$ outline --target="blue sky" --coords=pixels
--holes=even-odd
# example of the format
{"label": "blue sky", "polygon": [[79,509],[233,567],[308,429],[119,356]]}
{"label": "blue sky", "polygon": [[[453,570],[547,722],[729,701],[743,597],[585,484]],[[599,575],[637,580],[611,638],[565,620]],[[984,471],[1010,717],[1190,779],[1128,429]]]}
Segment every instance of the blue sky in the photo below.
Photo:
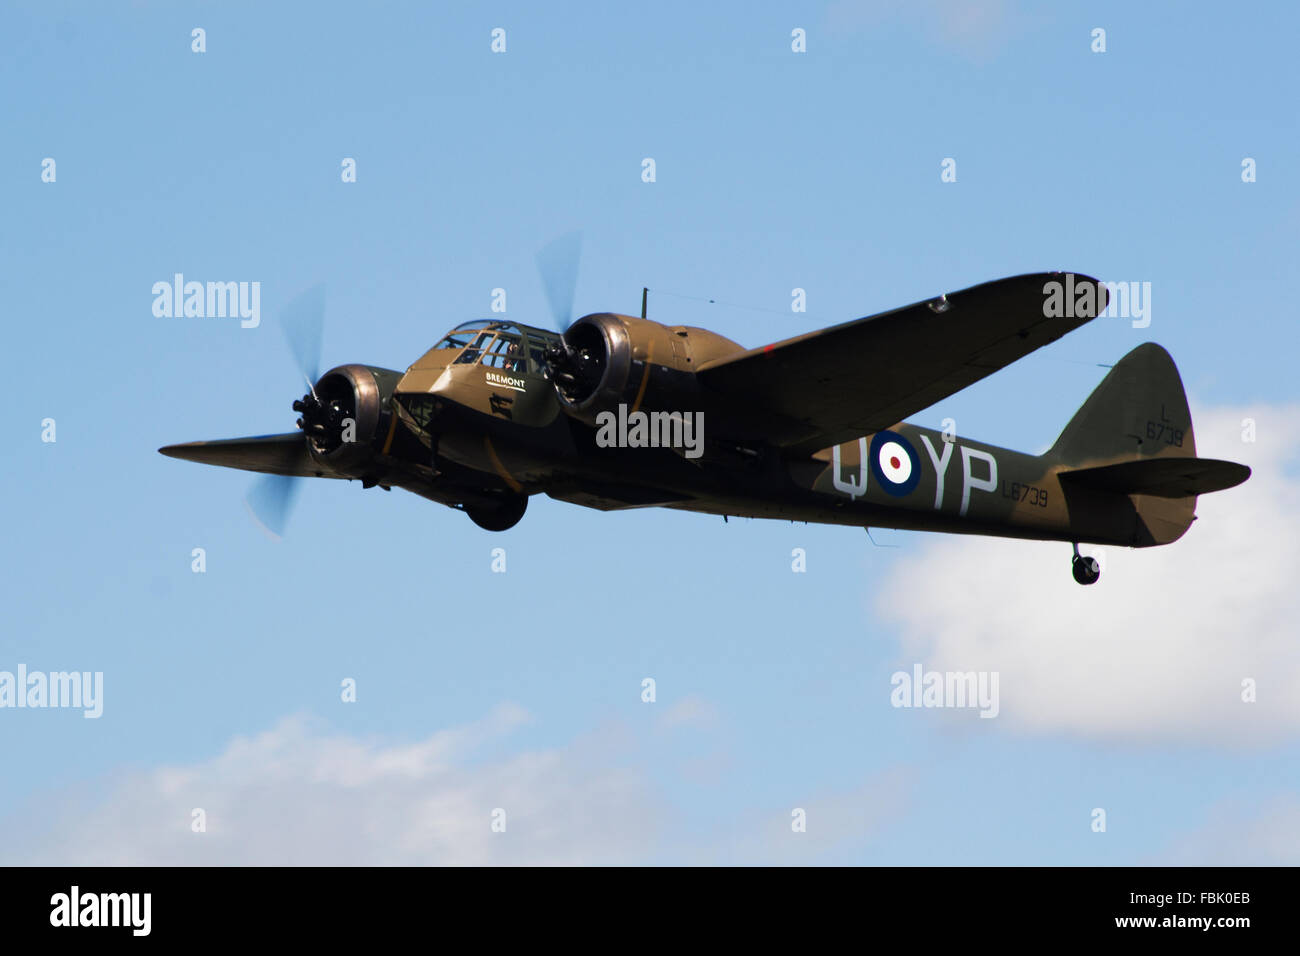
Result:
{"label": "blue sky", "polygon": [[[266,833],[297,820],[279,858],[301,861],[538,862],[1107,863],[1300,861],[1300,666],[1294,646],[1295,591],[1277,572],[1294,566],[1297,328],[1291,316],[1300,203],[1293,9],[1281,4],[1237,16],[1211,4],[927,3],[565,5],[563,15],[534,4],[345,5],[8,3],[0,18],[5,329],[9,343],[2,669],[103,671],[105,714],[0,709],[0,820],[28,835],[8,860],[256,862]],[[456,323],[489,314],[491,290],[505,287],[511,319],[547,324],[533,257],[546,241],[576,228],[586,236],[576,311],[636,311],[648,285],[651,319],[709,327],[749,347],[1003,276],[1056,268],[1153,285],[1150,328],[1104,318],[915,418],[1009,448],[1042,451],[1115,360],[1148,339],[1174,354],[1197,415],[1199,448],[1255,466],[1252,483],[1207,501],[1187,538],[1161,551],[1115,555],[1096,589],[1069,581],[1067,548],[878,531],[782,524],[646,511],[604,515],[540,497],[517,528],[497,536],[422,498],[326,481],[305,488],[285,539],[269,540],[244,511],[251,476],[159,457],[160,444],[291,430],[301,383],[276,321],[280,308],[317,281],[328,287],[324,360],[404,368]],[[914,664],[1000,669],[1006,703],[999,719],[891,708],[889,675]],[[179,271],[192,279],[260,281],[263,323],[153,316],[151,286]],[[471,794],[428,829],[387,832],[333,858],[326,849],[446,793]],[[406,747],[461,740],[410,789],[383,783]],[[530,808],[495,844],[480,835],[506,795]],[[1256,710],[1233,700],[1240,678],[1267,674]],[[318,761],[358,768],[345,801]],[[209,834],[190,833],[191,807],[216,806]],[[788,827],[792,807],[810,809],[802,845]],[[1241,418],[1258,419],[1259,443],[1240,441]],[[508,573],[492,574],[490,550],[507,548]],[[789,311],[793,287],[807,289],[808,313]],[[791,573],[791,549],[806,549],[808,573]],[[340,182],[342,158],[356,158],[357,183]],[[807,30],[807,53],[791,52],[791,29]],[[192,548],[206,549],[207,573],[191,573]],[[346,677],[358,681],[357,703],[338,699]],[[1090,51],[1092,28],[1106,29],[1107,52]],[[1258,182],[1241,182],[1243,158],[1257,161]],[[206,53],[191,52],[192,28],[206,29]],[[657,182],[641,182],[642,158],[655,158]],[[489,50],[494,27],[506,29],[506,53]],[[1088,827],[1095,807],[1107,809],[1106,833]],[[939,181],[946,157],[957,160],[957,182]],[[657,681],[657,702],[641,702],[644,677]],[[43,419],[56,419],[57,442],[41,442]]]}

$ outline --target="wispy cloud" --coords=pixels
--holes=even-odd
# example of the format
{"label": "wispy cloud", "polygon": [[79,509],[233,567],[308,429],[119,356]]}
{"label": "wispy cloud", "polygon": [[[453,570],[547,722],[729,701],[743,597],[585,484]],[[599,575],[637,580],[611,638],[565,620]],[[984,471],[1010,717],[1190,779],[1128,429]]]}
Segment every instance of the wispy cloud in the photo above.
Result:
{"label": "wispy cloud", "polygon": [[[552,749],[528,750],[489,760],[482,756],[487,744],[494,753],[513,730],[531,718],[520,708],[504,704],[481,720],[412,743],[395,744],[322,730],[306,717],[286,718],[264,733],[233,739],[216,757],[181,766],[167,766],[99,782],[100,801],[54,800],[21,812],[22,835],[6,841],[0,863],[50,865],[581,865],[816,862],[820,855],[837,848],[854,849],[904,809],[902,776],[890,772],[847,791],[818,791],[796,802],[808,817],[806,833],[791,829],[791,807],[736,805],[720,798],[715,818],[689,831],[663,791],[665,768],[648,757],[636,735],[615,725]],[[660,729],[694,727],[713,719],[713,705],[691,697],[663,715]],[[206,832],[192,832],[193,809],[205,811]],[[722,768],[733,759],[728,751],[714,750],[709,759]],[[495,812],[504,810],[505,832],[493,832]]]}
{"label": "wispy cloud", "polygon": [[1011,28],[1012,21],[1010,0],[836,0],[827,9],[827,26],[834,33],[862,33],[887,25],[898,23],[913,27],[924,37],[977,62],[988,61],[1000,52]]}
{"label": "wispy cloud", "polygon": [[1154,866],[1300,866],[1300,800],[1293,794],[1276,796],[1267,800],[1231,800],[1215,805],[1209,812],[1203,826],[1174,840],[1149,863]]}
{"label": "wispy cloud", "polygon": [[[20,850],[11,843],[3,862],[91,865],[282,864],[313,865],[424,864],[594,864],[628,862],[652,851],[663,810],[641,772],[608,765],[596,756],[605,743],[585,738],[563,749],[529,751],[492,762],[475,760],[480,746],[503,737],[528,718],[520,709],[506,705],[474,724],[441,732],[414,744],[394,745],[315,730],[307,718],[289,718],[257,736],[234,739],[217,757],[184,767],[166,767],[125,777],[110,786],[107,800],[93,808],[65,806],[35,821],[25,814],[28,829],[41,834]],[[192,809],[205,810],[207,832],[191,832]],[[505,832],[492,832],[493,812],[505,811]]]}

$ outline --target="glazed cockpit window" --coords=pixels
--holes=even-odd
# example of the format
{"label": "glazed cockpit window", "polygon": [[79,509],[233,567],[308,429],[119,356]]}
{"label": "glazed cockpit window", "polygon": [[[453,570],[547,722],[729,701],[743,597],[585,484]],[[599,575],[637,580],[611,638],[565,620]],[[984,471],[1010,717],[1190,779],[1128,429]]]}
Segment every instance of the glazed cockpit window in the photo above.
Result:
{"label": "glazed cockpit window", "polygon": [[463,349],[473,338],[473,333],[468,331],[458,331],[451,333],[434,346],[435,349]]}
{"label": "glazed cockpit window", "polygon": [[474,334],[472,339],[452,364],[472,364],[478,361],[481,355],[491,347],[494,337],[494,332],[485,330]]}
{"label": "glazed cockpit window", "polygon": [[523,371],[522,336],[502,330],[497,333],[496,339],[488,350],[483,353],[482,363],[487,366],[508,371]]}
{"label": "glazed cockpit window", "polygon": [[433,347],[437,349],[462,349],[474,339],[474,333],[501,325],[501,323],[490,320],[474,320],[457,326]]}
{"label": "glazed cockpit window", "polygon": [[550,377],[544,358],[545,349],[560,342],[558,334],[530,328],[526,331],[513,323],[496,320],[474,320],[459,325],[434,347],[438,349],[457,349],[461,352],[452,362],[457,365],[481,363],[486,366],[517,374],[526,373]]}

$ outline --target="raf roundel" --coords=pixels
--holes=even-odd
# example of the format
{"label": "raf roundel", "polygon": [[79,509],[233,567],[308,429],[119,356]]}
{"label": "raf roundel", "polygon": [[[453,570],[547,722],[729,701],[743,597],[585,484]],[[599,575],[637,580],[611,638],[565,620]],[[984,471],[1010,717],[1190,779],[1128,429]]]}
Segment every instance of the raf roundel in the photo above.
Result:
{"label": "raf roundel", "polygon": [[899,434],[891,431],[880,431],[873,436],[869,455],[870,471],[883,489],[892,496],[901,497],[913,491],[920,481],[921,469],[919,456],[908,440]]}

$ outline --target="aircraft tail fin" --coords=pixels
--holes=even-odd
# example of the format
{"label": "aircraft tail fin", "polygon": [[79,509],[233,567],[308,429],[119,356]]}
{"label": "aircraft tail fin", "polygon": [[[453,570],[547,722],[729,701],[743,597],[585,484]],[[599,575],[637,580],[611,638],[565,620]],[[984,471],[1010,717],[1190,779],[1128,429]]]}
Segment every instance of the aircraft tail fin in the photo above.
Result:
{"label": "aircraft tail fin", "polygon": [[1138,532],[1133,542],[1139,546],[1168,543],[1183,535],[1194,519],[1196,496],[1234,486],[1248,479],[1251,469],[1235,463],[1197,457],[1191,417],[1179,372],[1166,350],[1151,342],[1133,349],[1117,363],[1072,418],[1046,456],[1061,468],[1059,476],[1068,494],[1072,489],[1077,496],[1117,494],[1129,496],[1138,520]]}
{"label": "aircraft tail fin", "polygon": [[1158,457],[1195,457],[1195,445],[1190,412],[1179,373],[1167,351],[1157,344],[1146,343],[1132,350],[1115,365],[1071,419],[1047,455],[1070,467],[1086,467]]}

